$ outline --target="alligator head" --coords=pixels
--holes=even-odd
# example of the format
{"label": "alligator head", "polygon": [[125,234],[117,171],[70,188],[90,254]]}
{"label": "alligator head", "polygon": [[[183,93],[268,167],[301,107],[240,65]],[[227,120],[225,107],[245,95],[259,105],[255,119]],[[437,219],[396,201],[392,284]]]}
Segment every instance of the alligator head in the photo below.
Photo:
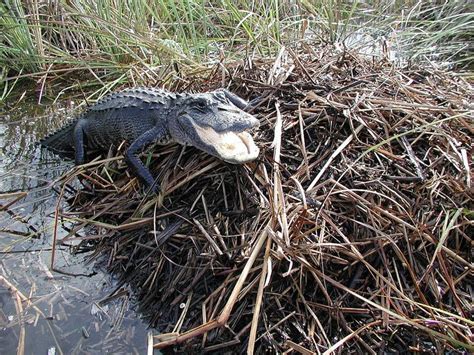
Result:
{"label": "alligator head", "polygon": [[257,126],[259,122],[255,117],[242,110],[245,101],[224,90],[217,91],[200,94],[187,94],[177,97],[174,107],[174,114],[169,122],[169,128],[172,138],[179,143],[190,145],[230,163],[239,164],[256,159],[259,153],[259,149],[255,144],[252,137],[247,130]]}

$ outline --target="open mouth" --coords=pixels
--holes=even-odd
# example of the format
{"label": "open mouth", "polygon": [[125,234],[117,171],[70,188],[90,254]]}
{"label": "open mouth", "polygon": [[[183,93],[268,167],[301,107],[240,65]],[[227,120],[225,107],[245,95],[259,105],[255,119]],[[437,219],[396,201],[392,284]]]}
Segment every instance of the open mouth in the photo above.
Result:
{"label": "open mouth", "polygon": [[218,132],[210,127],[201,127],[196,124],[192,124],[203,143],[214,148],[219,158],[227,162],[237,164],[248,162],[257,159],[259,152],[259,148],[256,146],[252,137],[247,131],[239,132]]}

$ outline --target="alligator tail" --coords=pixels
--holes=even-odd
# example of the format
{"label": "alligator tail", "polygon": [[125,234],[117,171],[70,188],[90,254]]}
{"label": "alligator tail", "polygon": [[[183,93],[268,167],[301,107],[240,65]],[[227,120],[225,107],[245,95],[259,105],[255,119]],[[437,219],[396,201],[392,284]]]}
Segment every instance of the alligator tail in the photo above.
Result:
{"label": "alligator tail", "polygon": [[39,141],[40,145],[45,147],[49,150],[60,156],[68,158],[74,158],[74,152],[73,133],[76,121],[75,120],[69,123],[68,123],[53,133],[45,137]]}

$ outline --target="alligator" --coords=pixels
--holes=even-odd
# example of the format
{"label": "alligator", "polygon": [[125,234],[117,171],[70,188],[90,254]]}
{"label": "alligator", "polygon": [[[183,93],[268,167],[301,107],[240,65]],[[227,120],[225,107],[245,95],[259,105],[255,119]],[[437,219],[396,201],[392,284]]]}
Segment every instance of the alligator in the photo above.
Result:
{"label": "alligator", "polygon": [[140,159],[138,155],[144,148],[154,143],[164,145],[176,142],[183,145],[190,145],[230,163],[242,164],[258,158],[259,150],[248,130],[258,126],[259,122],[256,117],[244,111],[248,104],[245,100],[225,89],[202,93],[172,93],[161,89],[151,88],[132,88],[107,95],[60,129],[42,139],[39,144],[62,157],[74,158],[76,165],[84,164],[91,151],[107,152],[120,146],[124,141],[129,144],[124,154],[126,163],[146,184],[153,192],[160,192],[159,187],[149,170]]}

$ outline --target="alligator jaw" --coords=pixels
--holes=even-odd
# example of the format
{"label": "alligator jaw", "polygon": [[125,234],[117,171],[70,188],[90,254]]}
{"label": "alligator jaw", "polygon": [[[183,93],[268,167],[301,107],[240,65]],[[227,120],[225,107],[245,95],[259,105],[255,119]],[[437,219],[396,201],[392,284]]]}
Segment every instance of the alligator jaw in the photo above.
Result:
{"label": "alligator jaw", "polygon": [[259,148],[256,146],[252,137],[247,131],[237,132],[230,131],[222,132],[218,132],[208,126],[202,127],[197,124],[193,123],[193,126],[195,131],[203,143],[207,146],[213,147],[215,151],[213,155],[227,162],[235,164],[242,164],[256,159],[259,154]]}

